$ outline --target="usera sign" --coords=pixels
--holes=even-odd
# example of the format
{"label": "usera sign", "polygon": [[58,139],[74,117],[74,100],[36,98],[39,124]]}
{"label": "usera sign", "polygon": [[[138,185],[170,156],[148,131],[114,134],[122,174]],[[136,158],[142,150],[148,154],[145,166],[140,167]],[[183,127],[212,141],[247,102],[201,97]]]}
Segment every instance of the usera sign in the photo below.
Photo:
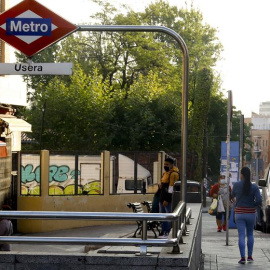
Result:
{"label": "usera sign", "polygon": [[63,38],[75,31],[76,31],[77,27],[59,16],[36,1],[34,0],[25,0],[17,5],[6,11],[0,15],[0,38],[25,54],[30,57],[31,56]]}

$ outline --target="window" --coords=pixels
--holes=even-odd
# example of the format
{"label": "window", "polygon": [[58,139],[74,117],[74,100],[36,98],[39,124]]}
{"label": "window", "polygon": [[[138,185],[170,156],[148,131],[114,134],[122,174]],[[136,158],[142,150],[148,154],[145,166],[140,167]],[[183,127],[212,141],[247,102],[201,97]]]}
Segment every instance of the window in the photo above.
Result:
{"label": "window", "polygon": [[[125,180],[125,190],[134,190],[134,180]],[[137,190],[141,190],[142,188],[142,180],[137,180]]]}

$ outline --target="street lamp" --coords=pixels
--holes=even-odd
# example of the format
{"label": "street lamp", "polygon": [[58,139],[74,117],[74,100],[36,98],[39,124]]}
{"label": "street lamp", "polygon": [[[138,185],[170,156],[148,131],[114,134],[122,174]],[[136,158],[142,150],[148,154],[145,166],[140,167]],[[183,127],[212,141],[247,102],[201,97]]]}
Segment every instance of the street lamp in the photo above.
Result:
{"label": "street lamp", "polygon": [[255,171],[255,178],[256,184],[258,184],[259,178],[259,158],[261,154],[261,149],[259,143],[260,138],[261,140],[261,136],[254,136],[255,140],[254,146],[255,162],[256,160],[255,166],[256,164]]}

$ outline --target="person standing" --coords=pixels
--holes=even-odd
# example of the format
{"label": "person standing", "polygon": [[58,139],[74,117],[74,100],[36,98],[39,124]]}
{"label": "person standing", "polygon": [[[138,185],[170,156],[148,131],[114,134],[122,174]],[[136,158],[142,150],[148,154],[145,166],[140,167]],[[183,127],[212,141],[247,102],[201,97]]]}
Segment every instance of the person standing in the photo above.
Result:
{"label": "person standing", "polygon": [[246,264],[245,249],[245,235],[247,232],[247,244],[248,254],[247,261],[252,262],[254,261],[252,256],[254,243],[254,239],[253,232],[255,223],[256,207],[262,203],[262,198],[258,186],[251,183],[250,178],[251,178],[250,169],[247,167],[243,167],[241,170],[241,174],[240,181],[235,183],[233,187],[232,194],[233,197],[236,197],[235,212],[235,220],[238,232],[238,242],[240,253],[241,258],[238,263],[242,264]]}
{"label": "person standing", "polygon": [[[216,219],[217,228],[217,232],[221,232],[222,230],[226,231],[226,217],[227,201],[227,197],[228,191],[230,195],[229,206],[229,212],[231,209],[231,187],[229,186],[228,188],[227,183],[227,182],[225,178],[225,175],[220,175],[219,178],[218,183],[213,186],[210,191],[210,197],[213,197],[214,199],[218,199],[219,196],[221,201],[222,200],[224,207],[225,211],[223,212],[217,212]],[[230,211],[229,213],[229,218],[230,216]],[[222,221],[223,219],[223,223]]]}
{"label": "person standing", "polygon": [[[166,158],[164,162],[164,173],[163,173],[159,187],[160,191],[159,200],[159,212],[162,213],[171,213],[172,211],[172,196],[174,183],[179,180],[179,172],[178,168],[174,165],[174,160],[171,158]],[[170,232],[171,226],[171,222],[165,221],[166,222],[162,222],[162,229],[159,238],[167,238]]]}
{"label": "person standing", "polygon": [[[0,219],[0,235],[3,236],[11,236],[13,232],[13,226],[11,221],[5,218],[1,218],[3,219]],[[4,243],[2,244],[0,244],[0,251],[11,251],[10,244]],[[8,211],[12,210],[10,206],[8,205],[3,205],[2,208],[3,211]]]}

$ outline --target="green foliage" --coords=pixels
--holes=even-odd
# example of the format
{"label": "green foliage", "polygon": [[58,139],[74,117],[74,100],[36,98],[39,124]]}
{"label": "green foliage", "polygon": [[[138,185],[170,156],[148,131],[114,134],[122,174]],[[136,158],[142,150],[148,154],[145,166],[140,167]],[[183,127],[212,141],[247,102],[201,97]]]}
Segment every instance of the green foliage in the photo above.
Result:
{"label": "green foliage", "polygon": [[206,135],[208,155],[208,163],[211,170],[209,173],[210,176],[217,175],[219,174],[220,168],[221,145],[221,141],[226,141],[227,127],[227,101],[221,92],[211,96],[210,103],[208,118],[208,127]]}
{"label": "green foliage", "polygon": [[[51,149],[72,150],[160,150],[181,152],[181,102],[182,53],[173,38],[162,33],[122,32],[83,32],[75,33],[56,45],[49,47],[31,59],[35,62],[74,62],[74,76],[39,76],[25,77],[29,87],[29,97],[31,108],[20,112],[33,126],[33,137],[38,142],[37,147]],[[196,179],[200,180],[203,173],[201,159],[208,155],[208,164],[215,173],[219,170],[220,147],[221,140],[226,140],[226,114],[227,102],[220,90],[220,80],[213,70],[222,50],[222,46],[217,37],[217,30],[204,22],[201,12],[191,7],[179,8],[170,5],[165,1],[159,0],[147,6],[144,12],[136,13],[130,9],[117,10],[107,1],[94,0],[101,6],[101,11],[93,16],[91,24],[118,25],[161,25],[175,30],[185,41],[189,50],[190,59],[189,102],[189,152],[193,155],[192,159],[197,161],[192,170],[197,166]],[[25,57],[19,53],[17,57],[19,61],[26,61]]]}
{"label": "green foliage", "polygon": [[[189,144],[189,150],[192,154],[197,156],[197,168],[196,173],[194,176],[194,180],[200,181],[203,179],[203,175],[202,160],[204,144],[204,139],[207,128],[207,120],[209,111],[210,103],[211,92],[213,84],[213,75],[211,71],[207,69],[201,69],[197,75],[198,79],[196,90],[194,94],[194,107],[190,114],[190,121]],[[191,159],[194,160],[194,157]]]}

